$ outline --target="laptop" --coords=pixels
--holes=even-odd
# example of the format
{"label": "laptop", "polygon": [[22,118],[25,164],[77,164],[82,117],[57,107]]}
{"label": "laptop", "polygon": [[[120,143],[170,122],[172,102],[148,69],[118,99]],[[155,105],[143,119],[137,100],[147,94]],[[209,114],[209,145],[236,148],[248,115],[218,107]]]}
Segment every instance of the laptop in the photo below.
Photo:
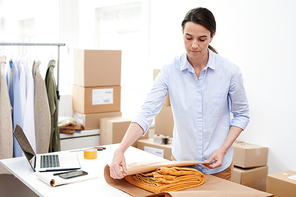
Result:
{"label": "laptop", "polygon": [[19,124],[16,124],[16,126],[13,133],[19,143],[20,146],[29,163],[34,171],[42,172],[53,171],[57,171],[76,170],[81,168],[80,163],[79,161],[76,153],[66,152],[57,152],[42,154],[35,154],[35,153],[27,138]]}

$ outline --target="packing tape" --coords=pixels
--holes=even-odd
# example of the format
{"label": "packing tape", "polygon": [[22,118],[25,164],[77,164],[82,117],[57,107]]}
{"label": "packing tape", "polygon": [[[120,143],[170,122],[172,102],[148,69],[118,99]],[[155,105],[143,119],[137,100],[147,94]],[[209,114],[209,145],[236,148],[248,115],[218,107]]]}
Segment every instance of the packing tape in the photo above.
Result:
{"label": "packing tape", "polygon": [[97,158],[97,150],[95,149],[86,149],[88,150],[84,150],[84,159],[92,160]]}

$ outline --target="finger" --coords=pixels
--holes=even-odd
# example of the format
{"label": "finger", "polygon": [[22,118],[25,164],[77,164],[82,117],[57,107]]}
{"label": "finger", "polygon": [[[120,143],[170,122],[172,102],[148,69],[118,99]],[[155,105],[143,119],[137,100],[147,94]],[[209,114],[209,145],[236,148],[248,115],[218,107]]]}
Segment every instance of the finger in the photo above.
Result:
{"label": "finger", "polygon": [[221,167],[222,166],[222,162],[221,162],[217,160],[215,162],[208,164],[205,166],[211,169],[218,168],[216,167]]}
{"label": "finger", "polygon": [[120,170],[115,170],[113,174],[112,178],[117,179],[122,179],[124,177]]}
{"label": "finger", "polygon": [[204,161],[205,162],[207,163],[203,165],[209,168],[213,168],[214,163],[218,162],[217,161],[212,155],[210,158]]}
{"label": "finger", "polygon": [[119,166],[119,168],[121,175],[125,176],[126,174],[124,171],[122,166]]}
{"label": "finger", "polygon": [[119,166],[112,166],[110,169],[110,176],[115,179],[120,179],[124,177],[122,174],[122,173],[119,168]]}
{"label": "finger", "polygon": [[213,168],[209,165],[204,166],[210,169],[211,169]]}
{"label": "finger", "polygon": [[210,163],[214,160],[215,160],[213,156],[212,155],[209,159],[205,160],[204,161],[204,162],[209,164]]}
{"label": "finger", "polygon": [[118,166],[116,169],[116,178],[118,179],[122,179],[124,176],[122,170],[122,166]]}
{"label": "finger", "polygon": [[207,163],[209,164],[205,164],[206,167],[210,169],[216,168],[215,167],[215,163]]}
{"label": "finger", "polygon": [[116,179],[117,176],[115,171],[114,168],[110,168],[110,176],[115,179]]}
{"label": "finger", "polygon": [[212,164],[208,163],[206,164],[204,164],[204,166],[211,169],[213,164],[211,163]]}
{"label": "finger", "polygon": [[124,175],[125,177],[127,174],[127,169],[125,161],[125,159],[122,163],[122,167]]}

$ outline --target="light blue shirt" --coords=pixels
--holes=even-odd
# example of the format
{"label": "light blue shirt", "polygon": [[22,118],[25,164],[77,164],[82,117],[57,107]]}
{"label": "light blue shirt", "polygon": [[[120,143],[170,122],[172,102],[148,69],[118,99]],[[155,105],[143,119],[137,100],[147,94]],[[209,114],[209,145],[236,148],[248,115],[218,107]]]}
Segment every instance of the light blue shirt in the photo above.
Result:
{"label": "light blue shirt", "polygon": [[[13,126],[12,124],[13,131],[17,122],[21,127],[22,125],[22,113],[21,109],[20,92],[20,78],[19,74],[18,67],[17,68],[18,61],[14,62],[10,61],[9,63],[10,67],[7,70],[7,74],[8,88],[11,105],[13,109],[12,116],[12,120]],[[13,137],[13,156],[16,157],[21,157],[22,155],[22,151],[20,146],[18,142],[15,137],[14,135]]]}
{"label": "light blue shirt", "polygon": [[[133,121],[137,123],[143,128],[146,133],[156,115],[158,114],[162,107],[164,100],[169,90],[170,99],[174,120],[174,124],[172,148],[172,153],[177,160],[190,160],[203,161],[209,158],[215,150],[219,149],[223,143],[228,133],[231,126],[236,126],[245,129],[249,121],[249,109],[241,72],[238,66],[209,50],[209,57],[207,65],[201,72],[198,79],[193,68],[187,59],[187,52],[177,57],[171,62],[163,66],[161,71],[156,78],[144,104],[139,113]],[[222,166],[214,169],[209,169],[202,165],[194,166],[203,173],[211,174],[220,172],[229,167],[232,161],[233,153],[232,145],[225,155]],[[231,112],[234,118],[229,117]]]}

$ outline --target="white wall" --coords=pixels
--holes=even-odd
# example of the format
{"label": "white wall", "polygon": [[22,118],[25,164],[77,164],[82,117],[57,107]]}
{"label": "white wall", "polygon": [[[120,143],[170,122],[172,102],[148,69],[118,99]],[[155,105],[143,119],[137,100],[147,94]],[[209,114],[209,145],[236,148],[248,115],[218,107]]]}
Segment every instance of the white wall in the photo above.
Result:
{"label": "white wall", "polygon": [[161,68],[162,64],[184,51],[181,33],[181,22],[188,10],[195,7],[205,7],[211,10],[215,16],[217,24],[217,32],[212,44],[218,51],[223,56],[240,66],[243,74],[245,87],[247,92],[251,112],[250,117],[250,122],[246,130],[240,136],[238,140],[269,147],[268,160],[269,173],[273,173],[281,171],[290,170],[296,171],[296,142],[296,127],[294,123],[296,122],[296,66],[295,62],[296,48],[296,14],[295,9],[296,5],[296,1],[290,0],[258,0],[254,1],[232,0],[210,0],[206,1],[190,0],[175,1],[165,0],[155,1],[151,0],[151,17],[150,58],[151,66],[157,68]]}

